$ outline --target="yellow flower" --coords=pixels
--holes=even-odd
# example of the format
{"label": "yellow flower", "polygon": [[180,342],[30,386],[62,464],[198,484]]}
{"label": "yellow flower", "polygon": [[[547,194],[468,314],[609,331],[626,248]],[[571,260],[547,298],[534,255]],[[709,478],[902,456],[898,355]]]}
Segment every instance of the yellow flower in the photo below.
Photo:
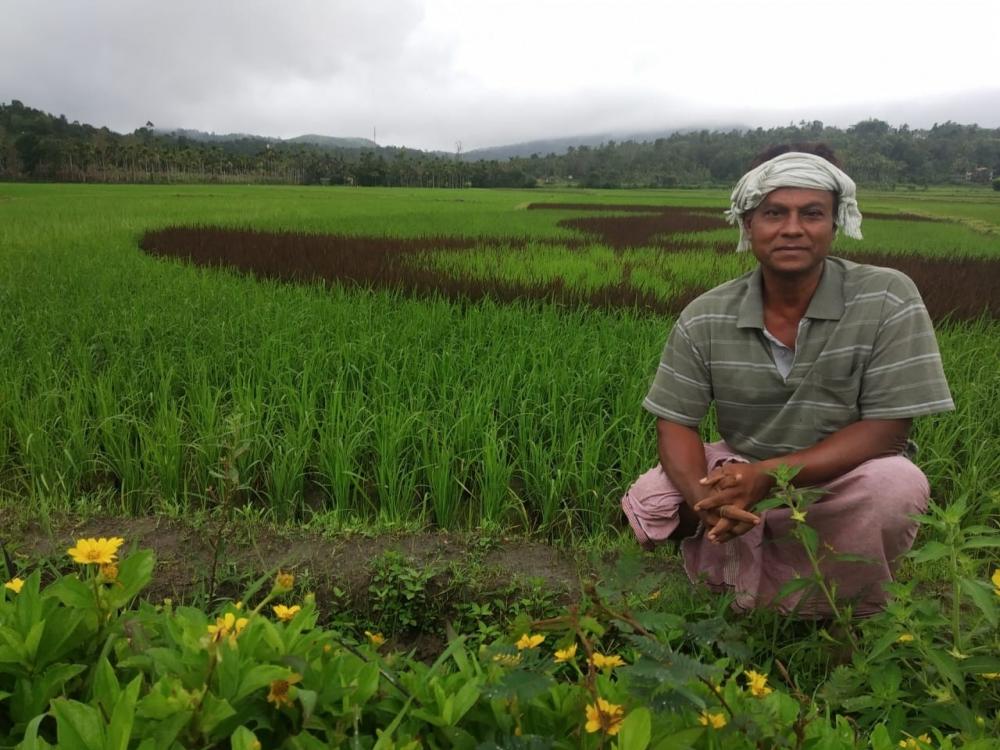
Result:
{"label": "yellow flower", "polygon": [[284,622],[290,622],[301,609],[300,605],[287,606],[278,604],[272,607],[273,610],[278,619]]}
{"label": "yellow flower", "polygon": [[554,661],[557,663],[568,662],[574,659],[577,651],[577,644],[574,643],[566,648],[556,650],[554,656]]}
{"label": "yellow flower", "polygon": [[280,591],[289,591],[294,587],[295,577],[292,573],[279,572],[276,576],[274,586],[274,588]]}
{"label": "yellow flower", "polygon": [[910,737],[899,741],[898,745],[905,750],[922,750],[925,746],[929,746],[932,741],[930,737],[925,733],[916,738]]}
{"label": "yellow flower", "polygon": [[914,641],[914,636],[908,633],[904,633],[897,638],[897,642],[902,643],[908,643]]}
{"label": "yellow flower", "polygon": [[699,723],[703,726],[709,726],[715,729],[720,729],[726,726],[727,720],[724,714],[720,712],[716,713],[712,713],[706,710],[701,712],[699,716]]}
{"label": "yellow flower", "polygon": [[493,656],[493,660],[494,662],[506,667],[514,667],[521,663],[521,654],[511,654],[501,653]]}
{"label": "yellow flower", "polygon": [[91,538],[77,540],[76,546],[68,549],[67,553],[71,556],[74,562],[81,564],[109,564],[114,562],[119,547],[123,544],[124,540],[118,537],[108,538],[97,539]]}
{"label": "yellow flower", "polygon": [[9,581],[4,584],[4,587],[16,593],[20,593],[21,590],[25,582],[20,577],[15,577]]}
{"label": "yellow flower", "polygon": [[767,675],[761,674],[750,670],[744,672],[748,682],[748,687],[754,697],[764,697],[774,691],[767,684]]}
{"label": "yellow flower", "polygon": [[795,521],[800,523],[804,523],[806,519],[806,512],[798,510],[793,510],[791,514],[791,518]]}
{"label": "yellow flower", "polygon": [[617,667],[625,666],[625,663],[619,655],[605,655],[595,651],[590,660],[593,665],[600,669],[608,668],[609,669]]}
{"label": "yellow flower", "polygon": [[236,618],[234,614],[227,612],[224,616],[217,618],[216,623],[207,626],[208,633],[211,637],[212,642],[219,642],[228,636],[231,643],[235,643],[236,636],[239,635],[249,622],[248,618]]}
{"label": "yellow flower", "polygon": [[267,701],[273,703],[276,708],[280,708],[283,705],[291,705],[293,701],[293,697],[291,691],[291,686],[301,681],[303,676],[293,673],[286,679],[273,680],[270,685],[270,689],[267,697]]}
{"label": "yellow flower", "polygon": [[618,733],[624,719],[624,710],[621,705],[613,704],[602,698],[597,698],[596,704],[588,704],[585,709],[587,719],[585,728],[588,733],[600,731],[612,736]]}
{"label": "yellow flower", "polygon": [[994,587],[994,593],[998,596],[1000,596],[1000,567],[994,571],[994,572],[991,578],[991,581]]}
{"label": "yellow flower", "polygon": [[1000,679],[1000,673],[981,673],[979,676],[985,679],[994,680]]}
{"label": "yellow flower", "polygon": [[518,650],[533,649],[540,645],[545,639],[545,635],[541,634],[531,635],[524,633],[515,645]]}
{"label": "yellow flower", "polygon": [[940,703],[944,704],[953,702],[955,697],[950,688],[944,684],[929,687],[925,690],[934,698],[936,703]]}
{"label": "yellow flower", "polygon": [[117,565],[114,563],[108,563],[100,565],[99,572],[106,582],[111,582],[117,580],[119,570]]}
{"label": "yellow flower", "polygon": [[385,643],[386,639],[382,634],[378,633],[374,633],[368,630],[364,631],[365,636],[369,639],[370,643],[377,649]]}
{"label": "yellow flower", "polygon": [[242,600],[238,600],[240,601],[235,602],[234,606],[237,611],[242,611],[244,607],[244,604]]}

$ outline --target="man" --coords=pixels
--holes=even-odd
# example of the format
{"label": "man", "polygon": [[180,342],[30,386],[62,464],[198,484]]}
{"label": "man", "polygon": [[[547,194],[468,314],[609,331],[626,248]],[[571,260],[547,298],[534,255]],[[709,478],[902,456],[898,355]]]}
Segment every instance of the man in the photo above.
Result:
{"label": "man", "polygon": [[[807,509],[806,522],[818,532],[823,571],[841,600],[852,602],[856,616],[867,616],[885,607],[884,583],[891,580],[895,560],[911,547],[917,528],[912,516],[925,510],[930,491],[925,476],[905,455],[912,418],[953,409],[932,326],[915,285],[903,273],[828,256],[837,229],[859,239],[861,219],[853,181],[826,157],[785,149],[744,175],[734,190],[728,217],[741,229],[738,250],[751,248],[759,263],[754,271],[703,294],[682,312],[671,333],[644,407],[657,417],[659,465],[638,479],[622,499],[622,506],[639,541],[648,548],[668,538],[679,539],[689,578],[735,593],[737,609],[771,605],[806,616],[828,616],[830,608],[818,593],[800,591],[779,601],[776,594],[789,579],[813,575],[808,558],[789,533],[796,521],[786,507],[754,513],[754,506],[772,493],[775,469],[782,464],[798,469],[793,484],[823,489],[823,497]],[[703,445],[697,429],[714,401],[722,441]],[[864,562],[837,559],[837,555],[863,556]]]}

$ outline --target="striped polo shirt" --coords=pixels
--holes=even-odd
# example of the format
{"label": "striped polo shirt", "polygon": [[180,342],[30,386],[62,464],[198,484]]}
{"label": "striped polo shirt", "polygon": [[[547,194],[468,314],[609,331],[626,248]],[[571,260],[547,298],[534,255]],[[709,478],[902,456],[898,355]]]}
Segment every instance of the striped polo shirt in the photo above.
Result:
{"label": "striped polo shirt", "polygon": [[900,271],[828,257],[819,283],[798,330],[791,368],[786,378],[779,372],[763,323],[762,273],[759,268],[701,295],[683,310],[669,337],[644,407],[658,417],[691,427],[699,425],[714,400],[721,437],[736,451],[759,461],[810,447],[838,430],[861,419],[910,418],[954,409],[932,325],[915,284]]}

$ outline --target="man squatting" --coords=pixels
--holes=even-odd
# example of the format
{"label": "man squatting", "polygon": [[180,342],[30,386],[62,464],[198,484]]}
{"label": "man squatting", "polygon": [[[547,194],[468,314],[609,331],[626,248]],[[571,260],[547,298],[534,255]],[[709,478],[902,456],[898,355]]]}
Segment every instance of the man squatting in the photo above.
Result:
{"label": "man squatting", "polygon": [[[792,484],[822,489],[823,497],[808,508],[806,522],[819,533],[822,572],[835,583],[837,599],[852,602],[855,616],[868,616],[884,608],[895,560],[912,546],[917,524],[912,516],[925,511],[929,496],[928,479],[907,457],[912,418],[954,409],[930,320],[915,284],[901,272],[828,256],[836,231],[861,239],[855,183],[833,163],[832,152],[820,145],[799,151],[777,146],[736,184],[727,216],[740,230],[739,252],[750,248],[759,262],[753,271],[708,291],[684,308],[670,334],[644,407],[657,417],[659,465],[640,477],[622,498],[622,506],[639,543],[648,548],[667,539],[680,539],[685,568],[692,581],[703,580],[714,590],[734,592],[736,609],[770,605],[808,617],[829,616],[829,605],[815,592],[800,591],[776,602],[776,595],[788,580],[813,575],[805,550],[788,534],[795,522],[788,507],[753,513],[754,505],[770,495],[775,483],[770,473],[782,464],[799,470]],[[697,429],[714,401],[721,441],[703,444]],[[835,560],[835,553],[862,556],[867,562]]]}

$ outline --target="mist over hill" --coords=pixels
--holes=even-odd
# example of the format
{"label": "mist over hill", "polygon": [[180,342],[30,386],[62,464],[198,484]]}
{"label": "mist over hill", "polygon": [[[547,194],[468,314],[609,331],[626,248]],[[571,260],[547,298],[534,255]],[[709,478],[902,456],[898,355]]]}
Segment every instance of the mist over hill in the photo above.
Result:
{"label": "mist over hill", "polygon": [[287,143],[298,143],[315,145],[330,148],[374,148],[378,145],[370,139],[354,137],[340,137],[312,134],[306,134],[283,140]]}
{"label": "mist over hill", "polygon": [[370,148],[376,147],[375,142],[367,138],[349,137],[340,137],[316,134],[306,134],[289,138],[284,138],[246,133],[234,133],[220,134],[193,129],[181,128],[159,128],[154,126],[150,129],[152,133],[158,136],[181,138],[201,143],[222,143],[248,140],[269,143],[307,144],[336,149],[347,149]]}
{"label": "mist over hill", "polygon": [[474,161],[495,159],[500,160],[521,157],[556,155],[566,154],[569,150],[583,146],[594,147],[613,142],[618,143],[630,141],[639,142],[652,142],[660,138],[667,138],[674,134],[703,130],[742,131],[750,129],[745,125],[721,126],[715,124],[702,126],[688,126],[681,128],[669,128],[640,132],[626,131],[610,132],[549,138],[492,147],[477,148],[461,154],[463,160]]}

